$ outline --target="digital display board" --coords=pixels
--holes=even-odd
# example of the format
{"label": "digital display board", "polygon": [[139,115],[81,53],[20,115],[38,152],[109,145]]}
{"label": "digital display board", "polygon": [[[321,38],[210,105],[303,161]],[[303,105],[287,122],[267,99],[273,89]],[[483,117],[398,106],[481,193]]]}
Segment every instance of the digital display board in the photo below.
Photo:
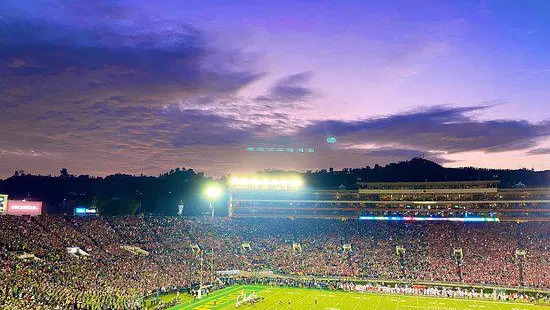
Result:
{"label": "digital display board", "polygon": [[487,217],[428,217],[406,216],[359,216],[358,219],[361,220],[391,221],[440,221],[463,222],[499,222],[499,218]]}
{"label": "digital display board", "polygon": [[8,200],[8,206],[7,213],[14,215],[29,215],[33,216],[42,214],[42,207],[43,203],[40,201],[13,200],[12,200]]}
{"label": "digital display board", "polygon": [[81,216],[97,215],[97,210],[84,207],[76,207],[74,210],[74,215]]}

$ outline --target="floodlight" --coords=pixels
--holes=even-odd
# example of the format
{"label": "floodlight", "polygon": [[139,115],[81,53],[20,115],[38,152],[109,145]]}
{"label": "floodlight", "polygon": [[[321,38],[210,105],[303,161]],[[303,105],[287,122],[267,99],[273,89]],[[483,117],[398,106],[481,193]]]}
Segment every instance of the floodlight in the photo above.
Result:
{"label": "floodlight", "polygon": [[286,178],[282,177],[278,178],[271,178],[264,176],[252,176],[250,177],[233,177],[229,179],[229,184],[232,188],[253,189],[271,189],[282,190],[297,189],[303,186],[304,183],[303,180],[298,177],[290,177]]}
{"label": "floodlight", "polygon": [[214,216],[214,210],[215,210],[214,206],[213,201],[223,193],[223,190],[221,186],[215,184],[211,184],[213,185],[208,186],[205,191],[205,195],[208,197],[209,205],[211,209],[212,215],[213,218]]}
{"label": "floodlight", "polygon": [[213,185],[207,188],[205,192],[209,199],[213,199],[219,197],[222,192],[222,191],[221,187]]}

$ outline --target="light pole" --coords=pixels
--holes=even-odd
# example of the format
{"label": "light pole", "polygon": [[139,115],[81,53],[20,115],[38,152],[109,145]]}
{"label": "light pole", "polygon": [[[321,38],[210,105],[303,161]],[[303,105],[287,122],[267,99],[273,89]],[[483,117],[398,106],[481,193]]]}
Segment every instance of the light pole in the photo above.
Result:
{"label": "light pole", "polygon": [[213,201],[221,195],[223,190],[222,189],[220,186],[214,185],[210,185],[206,190],[206,196],[208,197],[209,203],[210,209],[211,207],[212,217],[216,216],[215,215],[214,206]]}

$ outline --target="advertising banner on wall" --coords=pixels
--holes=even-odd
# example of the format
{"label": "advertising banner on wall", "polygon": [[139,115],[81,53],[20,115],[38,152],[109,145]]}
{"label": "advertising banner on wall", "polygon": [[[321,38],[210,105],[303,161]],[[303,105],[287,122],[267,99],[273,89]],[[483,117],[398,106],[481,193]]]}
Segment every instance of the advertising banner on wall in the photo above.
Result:
{"label": "advertising banner on wall", "polygon": [[14,215],[29,215],[33,216],[42,214],[42,205],[43,205],[41,201],[36,201],[14,200],[9,200],[8,205],[7,213]]}

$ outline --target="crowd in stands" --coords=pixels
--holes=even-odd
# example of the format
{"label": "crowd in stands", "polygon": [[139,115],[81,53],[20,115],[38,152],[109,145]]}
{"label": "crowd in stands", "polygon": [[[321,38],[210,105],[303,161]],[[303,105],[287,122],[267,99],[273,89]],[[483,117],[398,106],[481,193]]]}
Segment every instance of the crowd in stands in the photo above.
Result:
{"label": "crowd in stands", "polygon": [[[310,219],[246,219],[127,216],[123,217],[79,217],[56,215],[46,215],[34,217],[3,215],[0,219],[0,309],[143,309],[145,297],[160,291],[181,290],[199,282],[209,282],[212,259],[214,270],[268,271],[281,275],[302,275],[314,277],[352,277],[387,280],[450,282],[512,287],[523,286],[541,289],[550,289],[550,223],[434,223],[368,222]],[[67,254],[67,247],[78,247],[89,255]],[[518,249],[525,250],[525,257],[515,255]],[[457,255],[455,249],[461,249],[462,255]],[[140,251],[129,250],[123,246],[131,247]],[[202,274],[200,267],[202,261],[204,268]],[[403,248],[398,255],[397,247]]]}

